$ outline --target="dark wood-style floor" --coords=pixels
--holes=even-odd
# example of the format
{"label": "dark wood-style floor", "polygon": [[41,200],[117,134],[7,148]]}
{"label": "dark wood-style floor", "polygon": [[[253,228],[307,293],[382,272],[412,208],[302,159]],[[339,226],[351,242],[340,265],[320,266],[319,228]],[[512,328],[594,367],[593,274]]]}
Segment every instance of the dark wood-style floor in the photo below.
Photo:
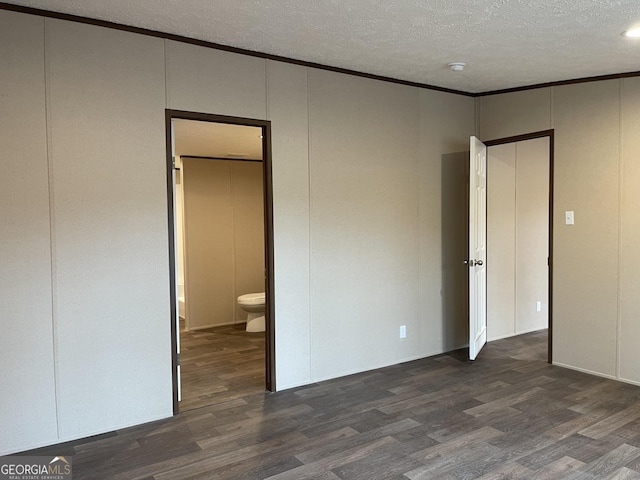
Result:
{"label": "dark wood-style floor", "polygon": [[41,454],[73,455],[74,479],[149,479],[164,480],[195,479],[353,479],[581,479],[640,479],[640,388],[546,364],[546,331],[490,343],[474,363],[467,361],[465,350],[280,392],[254,394],[186,412],[166,420],[123,430],[91,442],[63,445],[34,452]]}
{"label": "dark wood-style floor", "polygon": [[185,331],[181,328],[180,336],[181,348],[181,372],[182,398],[179,406],[180,412],[237,399],[248,395],[265,392],[265,333],[245,332],[246,323],[240,323],[232,325],[198,330]]}

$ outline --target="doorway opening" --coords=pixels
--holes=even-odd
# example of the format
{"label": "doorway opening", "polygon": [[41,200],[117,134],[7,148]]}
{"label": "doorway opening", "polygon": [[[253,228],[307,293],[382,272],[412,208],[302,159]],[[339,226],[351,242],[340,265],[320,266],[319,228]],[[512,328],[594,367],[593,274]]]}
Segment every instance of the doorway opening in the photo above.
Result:
{"label": "doorway opening", "polygon": [[[492,287],[494,301],[489,297],[488,327],[494,321],[493,340],[547,329],[547,363],[553,363],[552,338],[553,218],[554,130],[547,130],[523,135],[487,141],[488,159],[487,174],[489,185],[488,190],[501,185],[505,192],[499,192],[492,203],[491,195],[488,200],[488,223],[487,258],[488,286]],[[512,317],[512,325],[495,327],[499,316],[507,319]]]}
{"label": "doorway opening", "polygon": [[[173,110],[166,110],[167,186],[169,231],[172,367],[174,416],[178,412],[225,401],[250,393],[273,389],[275,384],[273,274],[274,260],[270,125],[268,121]],[[237,297],[243,297],[242,306],[237,301]]]}

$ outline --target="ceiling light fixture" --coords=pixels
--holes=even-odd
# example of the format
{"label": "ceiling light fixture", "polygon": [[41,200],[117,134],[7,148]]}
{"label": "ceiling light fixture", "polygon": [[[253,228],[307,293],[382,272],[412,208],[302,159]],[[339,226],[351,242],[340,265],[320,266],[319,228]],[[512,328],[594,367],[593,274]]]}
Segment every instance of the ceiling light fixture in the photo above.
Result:
{"label": "ceiling light fixture", "polygon": [[448,64],[448,66],[451,71],[458,72],[463,71],[466,65],[466,63],[462,62],[452,62]]}
{"label": "ceiling light fixture", "polygon": [[640,37],[640,27],[634,27],[624,32],[624,35],[628,37]]}

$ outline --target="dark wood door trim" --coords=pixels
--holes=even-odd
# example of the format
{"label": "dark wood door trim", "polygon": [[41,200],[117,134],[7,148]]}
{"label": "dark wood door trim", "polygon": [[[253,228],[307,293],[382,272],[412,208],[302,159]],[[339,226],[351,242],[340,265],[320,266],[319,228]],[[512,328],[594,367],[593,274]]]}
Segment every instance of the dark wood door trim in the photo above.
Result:
{"label": "dark wood door trim", "polygon": [[198,156],[191,155],[182,155],[181,158],[218,161],[223,161],[246,162],[262,162],[262,159],[241,158],[223,157]]}
{"label": "dark wood door trim", "polygon": [[520,135],[485,141],[487,147],[547,137],[549,138],[549,239],[548,250],[549,254],[548,261],[548,296],[549,300],[548,309],[548,352],[547,359],[548,363],[552,363],[553,357],[553,352],[552,348],[553,344],[553,293],[553,228],[554,182],[554,129],[549,129]]}
{"label": "dark wood door trim", "polygon": [[178,397],[178,359],[177,350],[178,334],[176,312],[177,301],[175,288],[177,271],[175,271],[176,247],[173,234],[175,221],[173,209],[174,200],[173,189],[173,165],[171,127],[171,119],[182,119],[258,127],[262,128],[263,144],[263,185],[264,207],[265,257],[265,293],[266,297],[265,322],[266,327],[265,354],[265,389],[272,392],[275,388],[275,316],[274,293],[274,253],[273,230],[273,198],[271,148],[271,126],[270,121],[186,111],[165,109],[167,202],[169,233],[169,254],[172,364],[173,406],[174,416],[179,412]]}

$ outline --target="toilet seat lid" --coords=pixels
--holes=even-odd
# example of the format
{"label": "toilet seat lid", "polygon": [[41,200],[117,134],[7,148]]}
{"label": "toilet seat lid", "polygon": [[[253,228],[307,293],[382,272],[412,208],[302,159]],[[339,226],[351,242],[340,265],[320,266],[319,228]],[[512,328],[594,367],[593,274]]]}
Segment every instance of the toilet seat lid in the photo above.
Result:
{"label": "toilet seat lid", "polygon": [[251,293],[239,296],[238,299],[238,303],[248,305],[259,305],[265,303],[265,291],[260,293]]}

